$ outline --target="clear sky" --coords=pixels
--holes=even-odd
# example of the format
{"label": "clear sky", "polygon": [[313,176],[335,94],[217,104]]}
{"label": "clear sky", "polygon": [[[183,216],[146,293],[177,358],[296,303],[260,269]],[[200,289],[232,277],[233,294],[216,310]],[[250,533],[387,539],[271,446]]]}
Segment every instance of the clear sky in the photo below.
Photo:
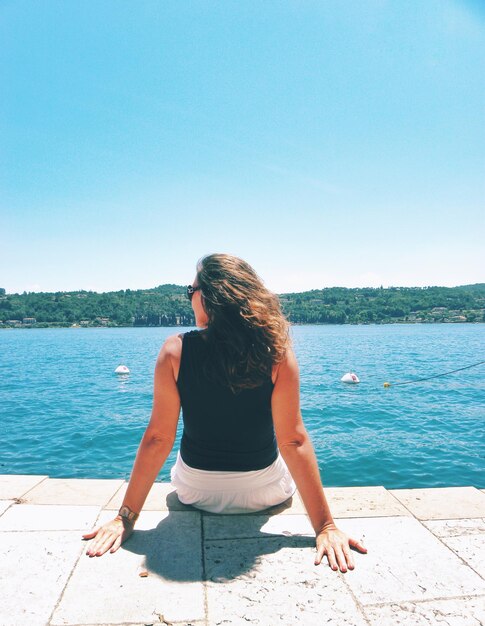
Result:
{"label": "clear sky", "polygon": [[248,259],[272,290],[279,292],[328,287],[458,285],[485,281],[485,6],[481,0],[340,0],[108,1],[4,0],[0,1],[0,284],[7,292],[132,289],[192,282],[197,259],[209,252],[228,252]]}

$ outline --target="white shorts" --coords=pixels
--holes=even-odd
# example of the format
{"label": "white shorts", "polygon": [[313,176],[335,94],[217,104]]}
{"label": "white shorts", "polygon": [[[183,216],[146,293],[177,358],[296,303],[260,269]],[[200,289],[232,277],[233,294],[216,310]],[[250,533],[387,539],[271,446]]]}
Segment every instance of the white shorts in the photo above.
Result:
{"label": "white shorts", "polygon": [[283,502],[292,496],[296,490],[296,486],[280,453],[274,463],[264,469],[252,471],[212,471],[196,469],[185,464],[178,451],[176,462],[171,470],[171,484],[176,488],[178,497],[182,503],[194,506],[202,510],[214,513],[234,514],[260,511]]}

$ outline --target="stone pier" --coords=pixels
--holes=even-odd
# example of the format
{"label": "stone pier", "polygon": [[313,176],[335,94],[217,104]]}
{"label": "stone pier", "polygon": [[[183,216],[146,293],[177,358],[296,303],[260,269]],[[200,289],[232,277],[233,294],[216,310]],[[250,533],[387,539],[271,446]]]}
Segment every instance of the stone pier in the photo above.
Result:
{"label": "stone pier", "polygon": [[90,558],[82,534],[116,516],[127,485],[123,480],[63,479],[29,475],[1,475],[0,480],[0,626],[92,626],[168,624],[202,626],[258,625],[263,626],[474,626],[485,625],[485,491],[471,486],[422,489],[386,489],[381,486],[324,489],[337,526],[351,537],[362,539],[369,553],[352,551],[356,568],[345,573],[331,570],[325,557],[320,566],[314,566],[314,534],[298,494],[279,507],[251,515],[212,515],[181,504],[169,483],[154,483],[132,536],[116,553]]}

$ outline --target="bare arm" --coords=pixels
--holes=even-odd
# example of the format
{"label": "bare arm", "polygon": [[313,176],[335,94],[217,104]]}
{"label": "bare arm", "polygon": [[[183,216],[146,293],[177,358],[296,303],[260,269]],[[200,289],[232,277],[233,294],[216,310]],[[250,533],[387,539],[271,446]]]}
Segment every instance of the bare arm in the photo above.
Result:
{"label": "bare arm", "polygon": [[[149,491],[172,448],[175,439],[180,410],[180,400],[176,383],[181,352],[181,340],[177,335],[167,339],[160,352],[155,366],[154,383],[154,397],[150,421],[140,443],[123,503],[136,513],[141,511]],[[133,525],[117,517],[102,527],[83,535],[84,539],[95,539],[89,546],[85,553],[90,556],[100,556],[109,550],[114,553],[133,531]]]}
{"label": "bare arm", "polygon": [[337,563],[343,572],[354,567],[352,556],[349,549],[349,545],[365,553],[365,548],[357,541],[348,537],[336,527],[324,493],[314,449],[303,422],[300,407],[299,370],[295,355],[289,348],[286,358],[278,367],[272,398],[272,411],[276,437],[281,454],[295,482],[315,532],[317,540],[317,553],[314,564],[319,564],[325,553],[333,570],[338,569]]}
{"label": "bare arm", "polygon": [[316,534],[326,525],[334,523],[324,492],[314,451],[313,446],[303,423],[300,408],[299,375],[297,361],[291,349],[285,360],[279,367],[272,398],[272,410],[276,436],[280,451],[296,484]]}
{"label": "bare arm", "polygon": [[174,360],[180,359],[181,339],[177,336],[167,339],[159,354],[155,367],[154,382],[154,395],[151,419],[143,436],[137,453],[129,483],[123,502],[132,510],[139,513],[144,505],[147,495],[166,459],[172,450],[175,439],[180,410],[180,399],[176,383],[174,368]]}

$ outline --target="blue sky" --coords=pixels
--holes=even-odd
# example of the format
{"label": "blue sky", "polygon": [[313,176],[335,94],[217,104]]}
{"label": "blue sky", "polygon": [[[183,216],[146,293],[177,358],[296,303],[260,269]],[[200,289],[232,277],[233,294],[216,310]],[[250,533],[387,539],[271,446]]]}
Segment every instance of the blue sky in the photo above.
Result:
{"label": "blue sky", "polygon": [[479,0],[274,1],[48,1],[2,0],[0,7],[0,261],[0,286],[10,292],[90,289],[98,291],[145,288],[169,282],[191,283],[197,259],[209,252],[229,252],[249,260],[271,289],[280,292],[332,286],[455,285],[485,281],[485,80],[485,10]]}

